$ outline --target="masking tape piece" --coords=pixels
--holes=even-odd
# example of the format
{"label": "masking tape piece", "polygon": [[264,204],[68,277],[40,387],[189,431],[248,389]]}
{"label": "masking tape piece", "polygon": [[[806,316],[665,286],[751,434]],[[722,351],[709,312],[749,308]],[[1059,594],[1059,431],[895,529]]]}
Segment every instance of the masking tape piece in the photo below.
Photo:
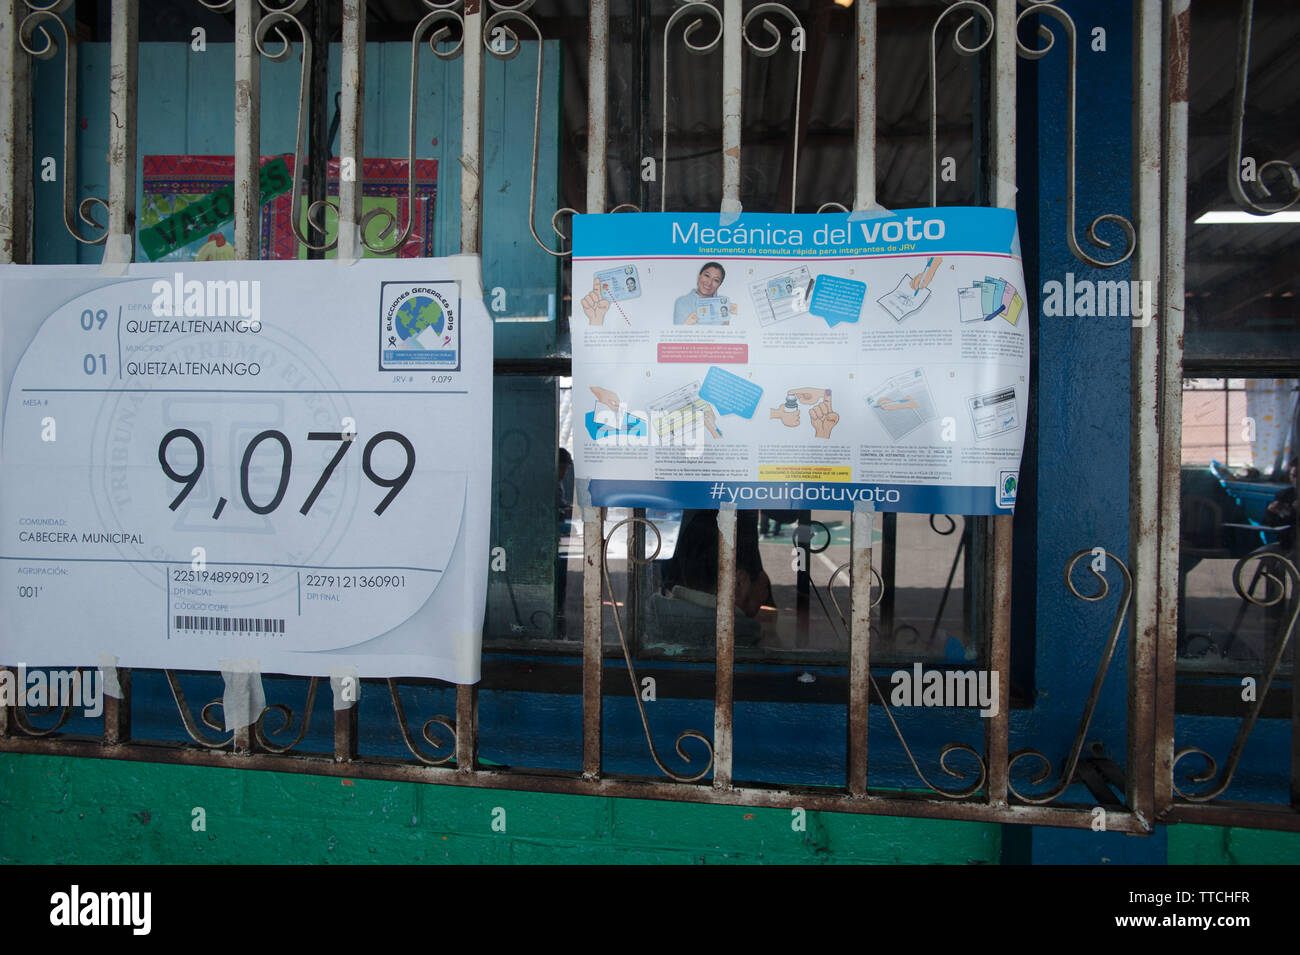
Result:
{"label": "masking tape piece", "polygon": [[253,659],[232,659],[219,662],[225,686],[222,701],[225,732],[234,731],[253,724],[259,719],[266,706],[265,695],[260,672],[260,661]]}
{"label": "masking tape piece", "polygon": [[483,297],[481,277],[481,261],[480,256],[471,254],[459,254],[449,256],[444,260],[447,264],[452,276],[461,283],[461,294],[463,299],[472,299],[481,301]]}
{"label": "masking tape piece", "polygon": [[735,548],[736,518],[737,512],[735,502],[724,502],[720,505],[717,520],[718,527],[722,538],[728,547]]}
{"label": "masking tape piece", "polygon": [[330,685],[333,693],[333,709],[337,711],[346,710],[356,705],[359,700],[361,689],[361,682],[357,666],[346,666],[330,669],[329,674]]}
{"label": "masking tape piece", "polygon": [[733,224],[739,217],[743,210],[743,206],[739,200],[724,199],[721,205],[720,226],[728,226]]}
{"label": "masking tape piece", "polygon": [[575,488],[578,506],[582,509],[584,521],[585,520],[598,518],[589,518],[586,513],[592,506],[590,491],[590,478],[582,478],[577,480]]}
{"label": "masking tape piece", "polygon": [[130,234],[120,233],[113,233],[108,236],[105,243],[104,255],[98,270],[100,275],[107,276],[120,276],[125,275],[132,261],[134,249],[133,238]]}
{"label": "masking tape piece", "polygon": [[359,223],[339,221],[338,226],[336,253],[336,263],[345,266],[351,266],[360,261],[364,254]]}
{"label": "masking tape piece", "polygon": [[99,659],[99,668],[103,685],[103,691],[105,695],[116,699],[122,699],[123,696],[118,676],[116,655],[101,652]]}

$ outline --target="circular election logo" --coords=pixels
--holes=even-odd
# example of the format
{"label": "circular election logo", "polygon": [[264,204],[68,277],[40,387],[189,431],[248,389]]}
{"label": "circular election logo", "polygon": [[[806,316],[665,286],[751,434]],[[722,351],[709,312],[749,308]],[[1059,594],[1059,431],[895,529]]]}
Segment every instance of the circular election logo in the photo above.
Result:
{"label": "circular election logo", "polygon": [[396,312],[396,329],[403,341],[418,337],[425,329],[432,329],[435,334],[442,334],[445,322],[443,309],[435,300],[427,296],[415,295],[402,302]]}

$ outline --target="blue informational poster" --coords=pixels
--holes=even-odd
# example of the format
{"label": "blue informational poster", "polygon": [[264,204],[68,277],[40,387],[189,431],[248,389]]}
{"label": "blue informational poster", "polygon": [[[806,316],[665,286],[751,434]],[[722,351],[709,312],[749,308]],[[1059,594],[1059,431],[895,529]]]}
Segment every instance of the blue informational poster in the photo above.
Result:
{"label": "blue informational poster", "polygon": [[126,667],[218,670],[226,660],[252,661],[259,672],[322,676],[352,666],[361,677],[432,677],[463,684],[478,681],[488,566],[492,406],[492,336],[474,256],[443,259],[132,265],[122,276],[106,276],[89,266],[9,266],[0,268],[0,364],[4,400],[0,456],[0,662],[33,666],[94,666],[107,654]]}
{"label": "blue informational poster", "polygon": [[691,508],[851,509],[863,501],[882,511],[979,515],[1009,514],[1015,504],[1028,398],[1029,328],[1016,218],[1009,209],[957,207],[830,215],[734,214],[611,214],[574,217],[573,393],[577,408],[597,421],[637,421],[638,427],[589,428],[574,437],[576,476],[592,505]]}

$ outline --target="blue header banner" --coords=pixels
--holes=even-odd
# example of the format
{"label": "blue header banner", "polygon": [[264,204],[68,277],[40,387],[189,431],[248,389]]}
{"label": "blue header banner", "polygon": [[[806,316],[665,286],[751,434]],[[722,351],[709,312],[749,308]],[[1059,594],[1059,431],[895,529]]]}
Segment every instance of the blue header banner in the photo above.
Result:
{"label": "blue header banner", "polygon": [[580,215],[573,218],[574,257],[592,257],[709,255],[814,258],[852,257],[885,254],[925,254],[941,251],[1020,255],[1014,210],[979,207],[950,207],[820,215],[744,213],[687,215],[667,213]]}

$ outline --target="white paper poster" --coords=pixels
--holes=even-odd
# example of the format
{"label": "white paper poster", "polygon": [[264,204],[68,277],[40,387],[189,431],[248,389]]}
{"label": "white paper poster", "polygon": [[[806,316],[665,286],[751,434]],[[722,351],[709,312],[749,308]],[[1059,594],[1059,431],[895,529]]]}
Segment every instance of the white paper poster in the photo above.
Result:
{"label": "white paper poster", "polygon": [[11,266],[0,268],[0,356],[4,401],[0,452],[0,662],[33,666],[93,666],[108,652],[126,667],[218,670],[221,660],[255,660],[262,672],[321,676],[350,665],[363,677],[416,676],[466,683],[478,681],[488,565],[492,408],[492,328],[481,297],[477,257],[391,261],[194,263],[136,266],[111,279],[86,266]]}
{"label": "white paper poster", "polygon": [[941,208],[849,215],[733,215],[619,214],[574,217],[573,318],[576,477],[594,505],[701,508],[850,509],[863,500],[882,511],[963,514],[1007,514],[1015,505],[1028,396],[1029,320],[1014,211],[988,208]]}

